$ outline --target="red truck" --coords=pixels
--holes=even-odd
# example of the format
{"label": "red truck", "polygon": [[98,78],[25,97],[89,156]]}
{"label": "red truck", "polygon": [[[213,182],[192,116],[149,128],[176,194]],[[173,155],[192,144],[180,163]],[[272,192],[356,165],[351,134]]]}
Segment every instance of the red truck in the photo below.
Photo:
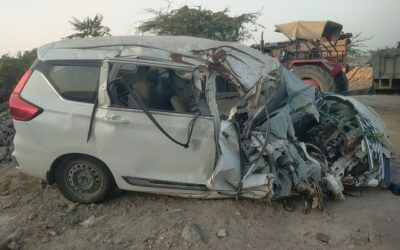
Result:
{"label": "red truck", "polygon": [[351,33],[342,34],[343,25],[330,21],[298,21],[283,24],[275,25],[276,29],[275,31],[283,34],[290,40],[276,43],[268,43],[264,44],[263,39],[259,45],[253,45],[252,47],[260,50],[264,53],[266,53],[280,61],[284,66],[290,69],[305,82],[325,91],[340,93],[348,91],[348,81],[346,75],[347,64],[346,57],[346,49],[351,40]]}

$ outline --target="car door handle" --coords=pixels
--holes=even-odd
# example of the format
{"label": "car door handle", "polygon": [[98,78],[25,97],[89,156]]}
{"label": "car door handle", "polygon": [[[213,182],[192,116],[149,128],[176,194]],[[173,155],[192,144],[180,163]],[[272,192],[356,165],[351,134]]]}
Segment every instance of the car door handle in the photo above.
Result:
{"label": "car door handle", "polygon": [[108,116],[104,117],[104,120],[111,123],[118,124],[129,124],[129,121],[120,116],[116,115],[111,115],[113,116]]}

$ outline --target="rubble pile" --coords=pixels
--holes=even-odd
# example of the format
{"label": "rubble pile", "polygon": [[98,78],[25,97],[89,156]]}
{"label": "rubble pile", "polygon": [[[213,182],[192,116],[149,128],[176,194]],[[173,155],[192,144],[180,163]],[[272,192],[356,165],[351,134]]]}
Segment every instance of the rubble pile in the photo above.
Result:
{"label": "rubble pile", "polygon": [[346,74],[346,75],[349,80],[349,90],[353,90],[362,89],[368,88],[372,86],[373,71],[372,67],[358,66],[359,67],[355,67],[350,71]]}
{"label": "rubble pile", "polygon": [[0,164],[5,163],[7,163],[11,161],[11,155],[14,149],[13,142],[13,138],[15,134],[15,129],[14,129],[12,120],[8,112],[5,112],[0,114]]}

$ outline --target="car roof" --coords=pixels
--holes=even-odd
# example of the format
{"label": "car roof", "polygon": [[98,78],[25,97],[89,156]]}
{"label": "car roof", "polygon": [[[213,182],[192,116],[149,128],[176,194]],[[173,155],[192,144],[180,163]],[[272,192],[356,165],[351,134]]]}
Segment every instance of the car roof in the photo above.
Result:
{"label": "car roof", "polygon": [[194,37],[182,36],[108,36],[104,37],[85,38],[71,39],[66,39],[44,45],[38,49],[38,58],[44,60],[61,60],[65,58],[74,56],[73,51],[81,51],[80,58],[94,59],[93,50],[98,54],[95,59],[101,59],[108,58],[112,52],[117,52],[121,56],[134,56],[138,50],[132,50],[135,48],[155,48],[162,49],[181,54],[191,55],[193,56],[195,51],[206,50],[211,48],[224,47],[228,46],[241,50],[250,52],[256,52],[248,47],[235,42],[224,42]]}
{"label": "car roof", "polygon": [[103,37],[76,39],[67,39],[51,43],[41,46],[38,50],[38,56],[39,60],[47,61],[54,60],[98,60],[123,58],[126,60],[139,58],[148,60],[168,62],[190,65],[196,67],[202,65],[206,67],[212,65],[224,72],[237,79],[244,88],[248,90],[257,82],[262,75],[266,75],[272,70],[277,68],[279,64],[270,57],[250,47],[234,42],[230,42],[218,41],[194,37],[182,36],[110,36],[108,37]]}

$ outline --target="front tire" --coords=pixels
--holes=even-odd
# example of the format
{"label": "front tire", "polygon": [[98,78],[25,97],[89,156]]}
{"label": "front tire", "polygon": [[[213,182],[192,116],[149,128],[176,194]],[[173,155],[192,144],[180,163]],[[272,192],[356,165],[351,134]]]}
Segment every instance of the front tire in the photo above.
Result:
{"label": "front tire", "polygon": [[336,85],[333,77],[326,71],[320,67],[319,67],[315,65],[305,65],[301,66],[298,66],[293,68],[293,73],[297,75],[300,79],[305,80],[312,80],[319,85],[320,89],[325,92],[336,92]]}
{"label": "front tire", "polygon": [[85,157],[70,158],[63,159],[56,167],[55,172],[55,181],[59,189],[64,196],[71,201],[86,204],[103,202],[110,193],[114,186],[114,181],[110,172],[105,164],[94,158],[90,157]]}

